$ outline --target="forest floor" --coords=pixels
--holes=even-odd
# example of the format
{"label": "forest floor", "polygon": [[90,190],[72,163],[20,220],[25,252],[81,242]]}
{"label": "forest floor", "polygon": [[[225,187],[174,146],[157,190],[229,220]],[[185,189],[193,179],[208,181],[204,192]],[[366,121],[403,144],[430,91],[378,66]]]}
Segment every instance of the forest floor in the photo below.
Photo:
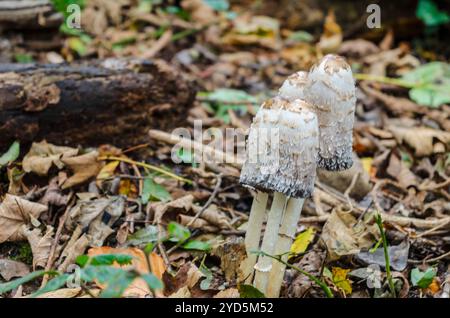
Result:
{"label": "forest floor", "polygon": [[[1,52],[2,61],[55,63],[114,58],[164,59],[181,71],[186,80],[195,83],[197,97],[186,118],[186,128],[192,129],[195,120],[201,120],[204,129],[214,127],[223,133],[228,128],[248,129],[254,115],[263,101],[274,96],[286,77],[299,70],[307,70],[327,52],[344,56],[352,67],[357,83],[357,100],[354,133],[354,167],[344,172],[319,172],[313,197],[306,200],[288,262],[323,280],[336,297],[449,297],[450,289],[450,77],[449,52],[439,49],[439,32],[398,41],[395,28],[383,33],[379,40],[367,40],[357,34],[347,38],[332,12],[310,11],[307,16],[319,15],[320,24],[308,32],[287,26],[284,21],[244,5],[228,5],[227,1],[181,1],[181,6],[125,1],[88,1],[82,12],[83,31],[61,34],[61,47],[48,52],[24,45],[22,36],[11,36],[9,49]],[[147,297],[253,297],[261,295],[249,286],[239,283],[239,265],[246,255],[243,241],[254,192],[239,185],[239,165],[198,162],[190,150],[178,150],[175,154],[182,163],[176,164],[171,160],[173,146],[163,132],[153,131],[146,143],[119,148],[114,145],[97,146],[51,144],[38,139],[31,145],[14,144],[0,153],[0,294],[4,297],[24,297],[39,291],[39,297],[93,297],[102,296]],[[281,297],[325,297],[323,290],[306,276],[293,269],[287,269]],[[77,273],[81,273],[81,285],[69,284]],[[380,229],[374,218],[379,214],[384,225]],[[227,138],[223,144],[234,144],[234,138]],[[386,233],[387,242],[383,242],[380,230]],[[54,283],[41,289],[51,278]],[[391,262],[386,264],[386,252]]]}

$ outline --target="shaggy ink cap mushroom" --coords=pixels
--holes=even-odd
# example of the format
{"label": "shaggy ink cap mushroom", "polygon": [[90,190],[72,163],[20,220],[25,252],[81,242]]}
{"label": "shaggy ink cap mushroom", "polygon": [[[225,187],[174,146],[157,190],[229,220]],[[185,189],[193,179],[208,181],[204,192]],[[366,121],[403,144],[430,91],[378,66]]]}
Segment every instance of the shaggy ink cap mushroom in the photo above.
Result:
{"label": "shaggy ink cap mushroom", "polygon": [[300,198],[310,197],[314,187],[319,140],[318,123],[317,117],[310,109],[310,105],[302,100],[288,101],[279,97],[276,97],[265,102],[256,115],[250,128],[247,144],[247,153],[246,160],[241,170],[240,183],[249,187],[265,192],[273,191],[281,193],[289,197]]}
{"label": "shaggy ink cap mushroom", "polygon": [[283,83],[279,90],[278,95],[285,99],[289,101],[294,101],[292,100],[300,99],[305,100],[305,93],[304,88],[307,84],[308,78],[308,73],[303,71],[299,71],[289,76]]}
{"label": "shaggy ink cap mushroom", "polygon": [[318,166],[324,169],[334,171],[349,169],[353,165],[352,154],[352,143],[354,118],[356,98],[355,93],[355,83],[351,69],[345,59],[339,56],[329,54],[322,58],[317,64],[312,67],[308,76],[308,83],[304,90],[308,102],[312,104],[317,115],[319,123],[320,139],[320,145]]}

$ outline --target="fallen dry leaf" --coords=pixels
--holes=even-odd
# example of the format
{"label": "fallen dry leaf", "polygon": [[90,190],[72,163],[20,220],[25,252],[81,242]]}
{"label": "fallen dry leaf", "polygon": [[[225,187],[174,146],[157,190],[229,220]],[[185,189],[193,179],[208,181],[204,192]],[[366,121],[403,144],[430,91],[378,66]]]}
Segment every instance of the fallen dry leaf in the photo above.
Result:
{"label": "fallen dry leaf", "polygon": [[21,230],[21,226],[31,223],[32,219],[37,219],[41,213],[47,211],[47,206],[26,200],[14,195],[6,194],[4,200],[0,205],[0,243],[7,241],[18,241],[26,239]]}
{"label": "fallen dry leaf", "polygon": [[65,181],[62,185],[62,189],[66,189],[82,183],[98,175],[98,174],[101,169],[101,162],[97,160],[98,156],[98,151],[93,151],[86,154],[75,157],[63,158],[60,160],[72,170],[74,174]]}
{"label": "fallen dry leaf", "polygon": [[[133,268],[141,274],[146,274],[150,272],[146,260],[146,256],[142,250],[135,248],[115,248],[103,246],[101,247],[95,247],[88,250],[88,255],[91,256],[106,254],[125,254],[133,257],[132,264],[122,266],[118,264],[114,264],[113,266],[126,269]],[[124,292],[123,297],[143,297],[150,294],[150,290],[146,282],[141,278],[136,278]],[[153,274],[161,280],[166,269],[164,263],[164,262],[160,256],[153,252],[149,259]],[[103,289],[105,287],[97,283],[98,286]]]}
{"label": "fallen dry leaf", "polygon": [[45,234],[41,236],[41,230],[37,228],[32,230],[29,229],[23,224],[22,231],[25,236],[30,244],[33,256],[33,269],[40,267],[44,268],[47,262],[50,252],[53,241],[53,227],[47,226]]}
{"label": "fallen dry leaf", "polygon": [[36,297],[37,298],[74,298],[78,296],[81,292],[82,289],[79,287],[77,288],[64,288],[60,289],[50,292],[42,294]]}
{"label": "fallen dry leaf", "polygon": [[68,201],[68,195],[66,195],[62,194],[62,191],[58,184],[58,177],[54,177],[56,178],[51,179],[47,189],[43,197],[41,198],[39,202],[46,205],[64,206],[67,205]]}
{"label": "fallen dry leaf", "polygon": [[328,14],[325,19],[324,26],[324,31],[320,38],[319,42],[317,45],[318,49],[325,54],[336,52],[339,48],[342,42],[343,38],[342,30],[340,26],[336,23],[336,17],[333,10],[330,10]]}
{"label": "fallen dry leaf", "polygon": [[258,45],[274,49],[279,48],[279,21],[267,16],[253,16],[244,14],[240,16],[233,21],[234,25],[233,29],[222,37],[222,43],[226,45]]}
{"label": "fallen dry leaf", "polygon": [[343,42],[338,50],[338,54],[348,57],[359,58],[364,57],[368,55],[378,53],[380,50],[380,48],[374,44],[374,43],[364,39],[355,39],[353,40],[348,40]]}
{"label": "fallen dry leaf", "polygon": [[30,273],[30,271],[29,266],[21,262],[11,260],[7,259],[0,259],[0,276],[1,276],[7,281],[11,280],[13,278],[18,277],[22,277]]}
{"label": "fallen dry leaf", "polygon": [[212,251],[212,255],[219,257],[221,261],[220,265],[225,275],[225,279],[229,282],[234,282],[238,279],[242,277],[243,273],[241,272],[240,265],[247,255],[243,238],[239,237],[233,237],[228,239],[224,242],[214,247]]}
{"label": "fallen dry leaf", "polygon": [[240,294],[237,288],[229,288],[222,291],[221,291],[214,296],[214,298],[240,298]]}
{"label": "fallen dry leaf", "polygon": [[78,154],[78,149],[67,147],[56,146],[48,143],[44,140],[38,143],[33,143],[29,152],[25,156],[22,163],[23,165],[23,170],[26,172],[33,172],[39,175],[45,176],[53,164],[60,169],[64,168],[64,164],[61,160],[64,158],[72,157]]}
{"label": "fallen dry leaf", "polygon": [[321,237],[325,244],[328,250],[328,256],[331,260],[335,260],[345,255],[351,255],[359,253],[362,248],[368,248],[376,242],[378,238],[378,231],[375,224],[369,225],[364,223],[363,221],[357,222],[356,218],[349,213],[340,211],[334,209],[324,226]]}
{"label": "fallen dry leaf", "polygon": [[436,152],[434,147],[435,143],[434,141],[437,140],[444,144],[445,148],[444,150],[450,148],[450,132],[443,131],[425,127],[404,127],[395,125],[391,125],[387,127],[394,135],[396,139],[399,143],[405,143],[414,149],[416,156],[420,157],[427,156],[431,155]]}
{"label": "fallen dry leaf", "polygon": [[[202,212],[201,217],[203,219],[207,221],[212,225],[214,225],[222,229],[228,229],[232,228],[229,218],[221,211],[219,209],[217,205],[213,204],[211,204],[207,209]],[[193,214],[195,215],[203,208],[201,207],[193,204],[192,208]]]}
{"label": "fallen dry leaf", "polygon": [[[116,222],[124,212],[125,206],[125,199],[121,196],[113,196],[108,198],[101,198],[93,200],[82,200],[78,202],[76,206],[71,209],[69,218],[69,222],[73,227],[75,223],[79,225],[84,229],[87,228],[87,233],[90,238],[90,246],[102,246],[105,239],[114,232],[113,231],[110,226]],[[103,217],[106,213],[108,216],[106,219]]]}
{"label": "fallen dry leaf", "polygon": [[83,254],[88,246],[90,241],[90,237],[87,234],[83,233],[81,227],[78,226],[74,231],[69,241],[66,245],[64,249],[61,253],[59,259],[56,263],[59,264],[58,269],[59,272],[65,272],[68,266],[74,263],[77,257]]}
{"label": "fallen dry leaf", "polygon": [[217,20],[217,16],[212,8],[202,0],[182,0],[181,3],[181,7],[190,13],[192,21],[193,21],[201,26],[205,26],[214,22]]}

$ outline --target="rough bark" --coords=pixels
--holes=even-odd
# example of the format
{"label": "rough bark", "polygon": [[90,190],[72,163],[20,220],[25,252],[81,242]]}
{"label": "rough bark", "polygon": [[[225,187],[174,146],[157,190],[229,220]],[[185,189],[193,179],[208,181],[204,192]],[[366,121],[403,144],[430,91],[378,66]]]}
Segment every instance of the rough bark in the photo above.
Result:
{"label": "rough bark", "polygon": [[102,63],[98,62],[91,62],[87,65],[42,65],[0,64],[0,150],[16,139],[24,143],[42,139],[59,144],[70,144],[95,145],[106,143],[118,145],[129,145],[146,139],[148,130],[152,128],[167,130],[183,125],[187,110],[195,98],[195,91],[192,85],[184,80],[178,72],[164,62],[159,60],[143,62],[139,61],[107,60]]}
{"label": "rough bark", "polygon": [[45,28],[58,27],[62,22],[62,14],[55,12],[54,8],[49,0],[6,0],[4,1],[0,1],[0,29],[10,29],[33,28]]}

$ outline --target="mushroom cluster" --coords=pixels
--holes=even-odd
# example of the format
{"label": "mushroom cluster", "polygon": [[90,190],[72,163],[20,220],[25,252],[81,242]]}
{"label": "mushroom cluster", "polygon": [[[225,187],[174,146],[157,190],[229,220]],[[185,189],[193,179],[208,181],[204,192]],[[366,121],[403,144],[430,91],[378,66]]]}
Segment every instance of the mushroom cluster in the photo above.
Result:
{"label": "mushroom cluster", "polygon": [[[279,296],[281,286],[285,270],[284,264],[264,255],[257,256],[254,252],[259,249],[266,254],[280,256],[285,262],[294,238],[304,199],[310,197],[313,191],[317,168],[335,171],[349,169],[352,165],[352,136],[355,107],[355,84],[350,66],[341,56],[327,55],[311,68],[309,73],[300,71],[288,77],[280,88],[277,96],[263,103],[253,120],[249,133],[247,144],[247,156],[241,172],[240,183],[255,190],[256,194],[251,209],[245,241],[247,257],[242,267],[246,283],[250,283],[271,298]],[[266,209],[269,195],[273,191],[272,204],[266,218]],[[265,232],[260,246],[261,234],[264,220],[266,220]]]}

